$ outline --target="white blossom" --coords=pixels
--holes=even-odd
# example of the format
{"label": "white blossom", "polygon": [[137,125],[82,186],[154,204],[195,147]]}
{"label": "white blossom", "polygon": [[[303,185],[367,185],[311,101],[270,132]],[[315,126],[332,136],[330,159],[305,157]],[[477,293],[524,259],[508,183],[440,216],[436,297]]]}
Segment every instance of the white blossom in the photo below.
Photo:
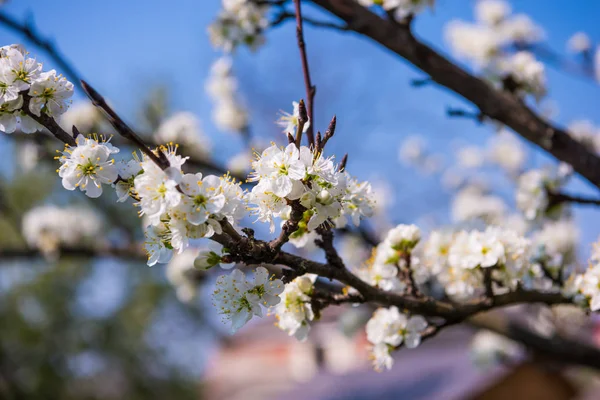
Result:
{"label": "white blossom", "polygon": [[317,275],[307,274],[293,280],[293,281],[286,285],[284,290],[280,295],[281,300],[275,309],[275,315],[277,319],[277,326],[300,341],[305,341],[310,330],[310,326],[309,322],[314,319],[314,315],[311,304],[311,297]]}
{"label": "white blossom", "polygon": [[106,142],[101,142],[92,138],[86,138],[81,135],[76,138],[77,145],[73,147],[66,145],[61,157],[57,157],[62,164],[58,171],[59,175],[62,179],[63,187],[68,190],[74,190],[78,188],[86,193],[88,197],[96,198],[102,194],[102,184],[112,184],[117,178],[118,174],[112,154],[119,152],[119,149]]}
{"label": "white blossom", "polygon": [[445,28],[445,35],[446,39],[456,56],[465,58],[470,60],[479,68],[488,66],[494,59],[500,55],[500,50],[504,43],[502,37],[488,27],[471,24],[455,20],[447,24]]}
{"label": "white blossom", "polygon": [[519,177],[516,195],[516,203],[518,208],[528,220],[532,220],[544,213],[549,203],[548,194],[546,189],[549,184],[549,177],[546,170],[531,170],[523,174]]}
{"label": "white blossom", "polygon": [[511,14],[511,7],[505,0],[480,0],[476,2],[475,11],[476,20],[488,26],[496,26],[505,20],[507,16]]}
{"label": "white blossom", "polygon": [[544,96],[546,92],[546,84],[545,69],[543,64],[535,59],[532,54],[526,51],[520,51],[500,63],[500,67],[505,74],[507,74],[519,85],[518,92],[523,93],[531,93],[538,99]]}
{"label": "white blossom", "polygon": [[232,52],[240,45],[246,45],[253,49],[257,48],[264,43],[264,38],[263,31],[268,25],[266,14],[268,7],[264,5],[258,5],[249,0],[239,0],[233,1],[227,0],[223,0],[223,9],[216,21],[211,24],[208,29],[211,41],[214,46],[227,52]]}
{"label": "white blossom", "polygon": [[408,316],[400,312],[397,307],[393,306],[389,308],[380,308],[376,310],[371,318],[366,325],[367,340],[373,345],[371,356],[374,360],[374,364],[375,368],[380,370],[383,365],[389,370],[393,362],[389,357],[392,350],[404,343],[407,348],[415,348],[420,344],[422,335],[427,326],[427,322],[422,316],[418,315]]}
{"label": "white blossom", "polygon": [[492,267],[505,261],[505,249],[503,244],[494,232],[488,230],[484,232],[476,231],[467,232],[463,231],[458,233],[449,249],[449,265],[455,268],[472,269],[478,267],[485,268]]}
{"label": "white blossom", "polygon": [[[278,121],[278,125],[284,128],[282,133],[286,134],[288,133],[295,137],[297,128],[299,127],[299,103],[294,101],[293,103],[293,112],[292,114],[282,111],[282,114]],[[302,132],[306,133],[310,125],[310,119],[304,123]]]}
{"label": "white blossom", "polygon": [[592,45],[591,41],[589,37],[586,33],[582,32],[577,32],[570,37],[567,43],[567,50],[574,53],[582,53],[590,51]]}
{"label": "white blossom", "polygon": [[52,116],[56,118],[66,112],[68,107],[67,101],[73,94],[73,84],[64,77],[56,75],[56,71],[52,70],[41,74],[39,78],[32,83],[29,90],[29,94],[31,98],[29,104],[29,108],[32,113],[39,116],[43,113]]}
{"label": "white blossom", "polygon": [[215,291],[213,293],[213,301],[219,312],[223,317],[225,321],[232,321],[231,332],[234,333],[247,323],[254,315],[262,318],[263,314],[261,304],[267,308],[276,305],[280,302],[279,294],[283,293],[284,285],[280,280],[270,278],[267,270],[263,267],[258,267],[255,272],[254,281],[248,280],[242,271],[235,269],[228,275],[222,275],[217,279]]}

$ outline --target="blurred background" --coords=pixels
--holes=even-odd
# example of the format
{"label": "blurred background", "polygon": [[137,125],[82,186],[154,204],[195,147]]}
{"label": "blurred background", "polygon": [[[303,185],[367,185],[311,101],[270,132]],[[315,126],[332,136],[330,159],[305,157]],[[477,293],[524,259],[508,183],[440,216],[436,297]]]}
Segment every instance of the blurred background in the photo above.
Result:
{"label": "blurred background", "polygon": [[[573,391],[573,384],[529,369],[528,363],[496,363],[499,354],[519,355],[518,346],[493,336],[477,334],[472,327],[453,328],[415,350],[398,352],[393,371],[377,374],[370,369],[363,326],[369,310],[341,307],[328,309],[304,344],[273,327],[274,319],[267,318],[251,323],[232,337],[212,308],[210,296],[215,276],[190,270],[194,254],[182,255],[167,265],[146,266],[141,225],[130,204],[118,203],[110,191],[97,200],[62,190],[52,155],[61,145],[42,135],[0,134],[0,397],[8,399],[383,399],[480,398],[503,382],[516,385],[540,379],[554,394]],[[242,177],[250,146],[258,148],[269,142],[286,143],[280,127],[275,124],[282,109],[291,112],[291,103],[305,96],[294,25],[288,22],[267,30],[265,44],[255,52],[241,47],[232,57],[240,102],[248,112],[249,128],[243,136],[215,124],[215,104],[205,89],[214,62],[222,55],[212,47],[206,30],[221,10],[220,0],[153,2],[137,0],[71,1],[13,0],[1,6],[1,13],[35,28],[37,35],[50,39],[79,75],[96,87],[131,125],[151,139],[183,139],[165,131],[164,122],[184,111],[196,118],[183,124],[194,132],[195,155],[203,171],[218,172],[228,168]],[[416,87],[410,82],[424,76],[401,60],[355,34],[305,26],[313,82],[317,85],[314,126],[323,132],[332,116],[337,115],[337,134],[328,146],[330,154],[349,154],[348,170],[356,177],[370,180],[378,194],[378,211],[368,228],[376,238],[397,223],[417,223],[424,230],[462,221],[456,205],[457,190],[467,178],[489,188],[510,209],[514,209],[514,179],[482,161],[497,135],[495,127],[446,115],[447,108],[468,108],[462,99],[431,85]],[[514,11],[528,15],[545,29],[545,45],[563,54],[573,33],[584,30],[595,43],[600,39],[600,3],[593,0],[511,1]],[[600,93],[598,83],[551,66],[547,69],[549,96],[535,107],[563,127],[585,119],[595,130]],[[451,19],[473,20],[473,1],[439,0],[433,10],[427,10],[415,20],[415,34],[438,49],[445,49],[444,26]],[[574,252],[584,261],[597,237],[598,216],[594,209],[582,208],[573,211],[579,239]],[[23,43],[38,60],[63,73],[56,60],[19,33],[0,22],[0,44]],[[91,132],[111,133],[88,107],[82,91],[76,89],[70,121],[86,121]],[[359,236],[345,235],[338,243],[348,264],[361,264],[370,252]],[[556,163],[529,144],[514,136],[523,157],[521,170]],[[594,192],[576,177],[567,188],[582,194]],[[311,5],[305,6],[306,15],[326,20],[330,17]],[[308,246],[299,250],[317,259],[322,256]],[[256,225],[259,234],[268,237],[268,230]],[[584,375],[586,385],[594,375]]]}

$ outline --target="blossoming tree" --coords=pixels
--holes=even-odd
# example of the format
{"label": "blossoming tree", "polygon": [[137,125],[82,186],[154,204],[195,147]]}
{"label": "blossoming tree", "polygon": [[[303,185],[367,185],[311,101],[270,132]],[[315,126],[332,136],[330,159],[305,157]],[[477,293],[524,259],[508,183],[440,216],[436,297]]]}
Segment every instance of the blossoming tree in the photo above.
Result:
{"label": "blossoming tree", "polygon": [[[165,120],[149,143],[132,130],[88,82],[71,82],[54,70],[48,71],[20,45],[7,45],[0,50],[0,131],[22,135],[44,129],[65,145],[56,157],[63,188],[97,198],[115,190],[117,201],[130,203],[144,223],[147,265],[169,264],[169,276],[182,300],[193,296],[198,271],[219,271],[212,297],[215,308],[234,333],[254,318],[261,318],[270,311],[277,317],[277,326],[299,340],[306,340],[323,309],[347,303],[373,308],[365,328],[375,369],[381,370],[392,367],[394,352],[403,347],[414,348],[446,327],[475,320],[483,312],[512,305],[541,304],[548,306],[574,305],[590,313],[600,309],[600,254],[593,252],[587,269],[580,269],[574,253],[574,230],[570,212],[571,203],[600,204],[600,200],[569,195],[561,189],[575,173],[600,188],[600,159],[596,128],[582,123],[563,130],[535,111],[530,102],[541,100],[547,91],[541,29],[525,15],[513,15],[508,4],[500,0],[480,0],[475,7],[475,22],[452,21],[445,30],[453,54],[472,63],[474,69],[467,71],[422,42],[413,34],[411,22],[434,4],[434,0],[311,0],[339,21],[328,22],[302,17],[302,0],[223,0],[223,11],[209,29],[213,44],[228,54],[243,45],[258,50],[272,26],[294,19],[306,93],[280,121],[286,145],[271,144],[252,154],[237,155],[223,175],[200,173],[202,155],[210,154],[210,149],[197,143],[192,133],[197,122],[192,114],[180,114]],[[477,111],[449,110],[449,115],[493,123],[502,131],[492,142],[488,161],[481,149],[465,148],[460,151],[460,162],[471,169],[490,161],[514,178],[518,214],[510,214],[498,197],[459,177],[446,174],[440,178],[457,190],[452,209],[458,224],[423,234],[416,225],[399,225],[388,230],[378,241],[362,226],[377,210],[376,191],[369,182],[359,181],[346,168],[347,156],[329,154],[328,142],[336,139],[336,117],[323,127],[313,120],[317,89],[310,75],[309,55],[303,33],[304,22],[330,29],[356,32],[375,41],[423,71],[428,77],[414,83],[418,86],[435,83],[449,89],[473,104]],[[238,96],[230,58],[224,57],[214,64],[206,90],[214,102],[216,125],[238,133],[250,143],[248,114]],[[563,361],[600,368],[597,349],[558,336],[552,339],[506,328],[497,331]],[[68,245],[89,232],[66,231],[45,238],[39,225],[53,226],[54,220],[41,223],[34,210],[26,217],[36,223],[25,223],[30,245],[51,250],[55,240]],[[538,146],[561,162],[554,168],[523,171],[524,154],[509,130]],[[363,262],[342,257],[336,237],[358,231],[373,253]],[[86,93],[95,108],[85,109],[97,118],[92,125],[74,119],[68,104],[76,83]],[[401,158],[418,167],[431,168],[431,159],[414,139],[401,148]],[[591,42],[580,32],[569,43],[570,50],[584,57],[577,73],[590,74]],[[325,253],[323,263],[284,248],[301,248],[313,243]],[[268,226],[275,239],[260,238],[248,224],[248,218]],[[132,157],[123,156],[116,141],[137,148]]]}

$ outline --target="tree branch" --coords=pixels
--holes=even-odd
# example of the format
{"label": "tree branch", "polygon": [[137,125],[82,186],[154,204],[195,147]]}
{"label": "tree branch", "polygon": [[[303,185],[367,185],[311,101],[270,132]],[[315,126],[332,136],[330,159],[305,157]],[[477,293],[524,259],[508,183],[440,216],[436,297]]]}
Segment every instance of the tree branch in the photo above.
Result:
{"label": "tree branch", "polygon": [[309,146],[314,146],[314,127],[315,123],[314,116],[314,98],[316,91],[316,87],[312,84],[308,62],[303,32],[303,24],[301,6],[301,0],[294,0],[296,21],[296,31],[297,41],[300,52],[302,66],[307,99],[307,108],[308,116],[310,120],[310,124],[307,131],[307,137]]}
{"label": "tree branch", "polygon": [[576,196],[570,195],[565,193],[557,192],[549,192],[549,207],[560,204],[565,203],[571,203],[583,205],[591,205],[600,206],[600,199],[596,198],[592,198]]}
{"label": "tree branch", "polygon": [[[108,246],[92,247],[70,247],[66,246],[57,248],[55,253],[61,256],[70,257],[82,257],[86,258],[101,257],[116,257],[123,259],[145,263],[147,256],[141,247],[132,245],[128,247],[112,247]],[[25,259],[39,257],[45,257],[46,254],[35,248],[9,248],[5,249],[0,249],[0,260],[4,261],[12,259]]]}
{"label": "tree branch", "polygon": [[453,63],[425,44],[416,39],[407,26],[390,21],[375,14],[353,0],[311,0],[317,5],[343,20],[353,31],[370,38],[403,58],[429,75],[432,80],[452,91],[477,106],[480,111],[488,117],[504,124],[526,139],[542,148],[558,159],[572,165],[573,169],[595,186],[600,188],[600,157],[587,149],[564,130],[550,124],[536,114],[520,100],[509,93],[497,90],[483,80],[476,77]]}
{"label": "tree branch", "polygon": [[[307,24],[316,27],[331,29],[341,31],[348,31],[351,29],[345,25],[341,25],[326,21],[317,20],[307,17],[302,17],[302,21]],[[269,24],[270,27],[274,27],[278,26],[284,22],[288,20],[295,19],[295,14],[284,11],[278,13],[275,17]]]}

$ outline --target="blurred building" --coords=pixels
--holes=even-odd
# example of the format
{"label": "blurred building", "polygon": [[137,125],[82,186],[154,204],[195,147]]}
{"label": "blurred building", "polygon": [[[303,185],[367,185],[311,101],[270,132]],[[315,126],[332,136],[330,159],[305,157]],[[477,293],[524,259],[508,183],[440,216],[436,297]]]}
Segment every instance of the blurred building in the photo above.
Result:
{"label": "blurred building", "polygon": [[559,400],[576,399],[600,399],[595,390],[579,393],[578,386],[559,371],[550,369],[543,364],[526,362],[509,367],[490,367],[484,370],[473,363],[469,350],[473,330],[463,327],[449,329],[414,350],[403,349],[396,353],[393,370],[380,373],[373,371],[368,358],[367,343],[363,328],[348,336],[340,331],[339,318],[345,319],[340,307],[326,310],[321,321],[314,325],[307,341],[302,343],[273,326],[274,319],[266,318],[248,326],[229,338],[223,346],[208,362],[202,398],[213,400],[345,400],[440,399],[444,400],[459,399],[484,400],[509,399],[513,400],[530,399]]}

